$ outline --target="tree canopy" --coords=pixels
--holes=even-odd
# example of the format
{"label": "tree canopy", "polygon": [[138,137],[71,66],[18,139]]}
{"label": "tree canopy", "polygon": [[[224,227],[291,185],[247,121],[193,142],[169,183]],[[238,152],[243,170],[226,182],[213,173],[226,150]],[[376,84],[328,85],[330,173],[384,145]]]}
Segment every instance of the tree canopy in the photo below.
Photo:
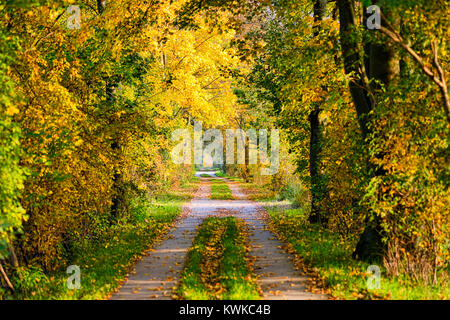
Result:
{"label": "tree canopy", "polygon": [[[202,121],[204,128],[280,129],[280,170],[273,176],[261,176],[258,165],[225,164],[227,170],[279,192],[290,190],[293,181],[298,180],[306,191],[299,204],[307,209],[309,221],[342,237],[354,239],[354,259],[381,261],[391,275],[406,274],[415,278],[435,283],[448,276],[450,256],[449,236],[450,180],[449,152],[450,108],[447,88],[450,8],[447,1],[404,0],[400,1],[374,0],[254,0],[250,1],[208,0],[18,1],[0,0],[0,48],[0,265],[4,287],[14,287],[7,275],[15,275],[22,266],[53,272],[69,265],[79,241],[95,240],[133,216],[130,209],[138,198],[155,197],[188,180],[195,165],[175,165],[169,155],[176,141],[171,140],[172,131],[179,128],[193,129],[194,121]],[[380,26],[368,29],[368,21],[376,11],[366,10],[372,4],[380,7]]]}

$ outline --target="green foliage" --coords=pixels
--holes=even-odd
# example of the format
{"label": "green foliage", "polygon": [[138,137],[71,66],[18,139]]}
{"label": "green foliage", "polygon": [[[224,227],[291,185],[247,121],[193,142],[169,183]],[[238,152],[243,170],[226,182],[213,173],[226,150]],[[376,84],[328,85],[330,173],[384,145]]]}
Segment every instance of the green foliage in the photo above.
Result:
{"label": "green foliage", "polygon": [[12,38],[4,28],[0,25],[0,46],[2,50],[0,54],[0,182],[0,260],[4,259],[8,254],[7,246],[13,240],[16,233],[22,231],[22,223],[26,218],[25,211],[20,202],[20,192],[23,188],[26,170],[19,163],[22,152],[20,141],[21,135],[21,130],[19,125],[15,122],[13,117],[18,111],[16,104],[20,101],[14,87],[14,81],[9,77],[8,72],[15,55],[14,51],[18,45],[17,38]]}
{"label": "green foliage", "polygon": [[324,286],[327,292],[337,299],[433,299],[449,299],[450,291],[447,283],[443,281],[431,286],[422,281],[418,281],[405,275],[394,277],[388,275],[385,268],[379,266],[381,270],[380,289],[367,289],[367,280],[370,275],[367,270],[370,264],[353,260],[351,256],[355,243],[355,239],[346,239],[337,234],[321,228],[320,226],[308,223],[307,217],[301,209],[281,211],[276,209],[269,209],[269,213],[272,219],[271,228],[284,240],[290,245],[309,271],[315,274],[318,284]]}
{"label": "green foliage", "polygon": [[153,201],[142,198],[133,200],[131,210],[132,219],[121,223],[101,232],[97,237],[90,239],[80,239],[72,244],[74,253],[70,264],[79,266],[81,271],[81,288],[77,290],[71,290],[67,288],[66,283],[68,275],[63,270],[56,272],[49,273],[36,266],[22,267],[18,270],[14,280],[17,286],[17,294],[9,298],[22,299],[105,299],[117,289],[130,268],[141,256],[144,251],[153,245],[156,240],[169,229],[181,211],[182,204],[191,196],[189,196],[193,186],[182,189],[183,193],[174,192],[163,197],[159,197]]}
{"label": "green foliage", "polygon": [[[449,12],[448,1],[403,0],[379,2],[387,20],[403,39],[388,37],[385,30],[368,30],[364,25],[363,8],[377,1],[328,1],[325,20],[317,21],[314,10],[315,0],[243,1],[150,1],[145,12],[139,0],[111,1],[100,14],[85,1],[82,5],[82,29],[67,30],[66,1],[0,1],[3,18],[0,25],[0,260],[18,289],[17,297],[69,296],[60,289],[64,277],[58,273],[73,261],[95,266],[85,290],[73,295],[78,298],[105,296],[125,269],[105,258],[105,271],[89,253],[119,255],[120,249],[125,252],[120,261],[125,267],[144,246],[144,238],[157,236],[154,226],[164,229],[178,212],[179,204],[190,196],[172,192],[201,179],[191,179],[193,166],[171,163],[171,132],[177,128],[190,128],[193,120],[203,121],[206,127],[280,129],[280,168],[274,176],[261,176],[261,165],[228,164],[216,175],[244,184],[253,200],[288,200],[301,209],[285,212],[293,228],[292,240],[303,236],[314,244],[296,243],[299,253],[311,252],[310,265],[327,263],[326,249],[332,262],[323,275],[334,289],[340,283],[357,290],[356,297],[379,297],[363,290],[361,283],[344,280],[344,264],[361,271],[363,267],[348,258],[364,228],[374,223],[379,227],[385,249],[383,260],[386,274],[393,289],[402,281],[429,284],[423,297],[438,296],[434,293],[448,278],[450,255],[449,132],[442,77],[448,76]],[[318,212],[324,219],[323,230],[307,229],[292,216]],[[212,179],[212,199],[232,199],[231,191],[224,181]],[[343,29],[347,3],[356,19],[350,22],[349,35]],[[9,264],[8,253],[14,247],[21,267]],[[328,245],[339,237],[344,238],[345,248]],[[391,296],[420,297],[414,289],[412,296],[393,291]],[[110,249],[101,247],[107,242],[115,243]],[[340,296],[349,298],[348,289],[344,290]],[[95,279],[100,268],[105,276]],[[430,79],[430,72],[441,81]],[[348,38],[352,48],[345,49]]]}
{"label": "green foliage", "polygon": [[227,178],[226,172],[225,174],[223,171],[216,171],[215,174],[216,176],[221,177]]}
{"label": "green foliage", "polygon": [[[297,184],[279,178],[279,173],[270,181],[258,182],[259,187],[282,198],[292,198],[298,192],[297,205],[308,208],[312,198],[319,199],[318,209],[327,222],[325,228],[349,239],[359,238],[366,225],[380,222],[385,247],[384,258],[386,271],[394,276],[406,275],[425,282],[436,283],[448,277],[449,199],[448,149],[449,126],[443,106],[442,93],[423,71],[421,66],[403,46],[395,43],[380,31],[368,30],[363,24],[362,9],[374,1],[347,1],[355,10],[355,23],[351,27],[352,50],[358,50],[359,57],[352,60],[352,68],[364,59],[365,71],[357,68],[361,74],[345,74],[344,62],[350,53],[344,53],[339,20],[342,16],[336,2],[328,2],[326,17],[323,21],[315,21],[314,10],[315,1],[282,0],[273,2],[273,15],[246,34],[248,43],[254,43],[263,38],[264,50],[255,50],[250,73],[240,82],[237,94],[241,102],[248,105],[250,112],[249,121],[256,126],[265,121],[274,122],[285,131],[287,150],[294,160],[283,159],[283,164],[295,163],[297,175],[305,188],[292,188]],[[378,3],[389,22],[420,59],[438,75],[435,56],[442,69],[447,71],[448,34],[448,4],[444,1],[389,1]],[[374,99],[364,117],[357,117],[358,99],[348,89],[348,83],[353,84],[359,81],[367,81],[368,100]],[[319,109],[319,141],[311,145],[311,110]],[[264,199],[264,192],[253,187],[252,197]],[[313,150],[320,150],[316,161],[310,157]],[[315,163],[319,167],[314,177],[310,170]],[[392,79],[382,80],[383,74],[390,72]],[[360,124],[366,121],[369,127],[362,129]],[[376,59],[382,50],[385,58]]]}

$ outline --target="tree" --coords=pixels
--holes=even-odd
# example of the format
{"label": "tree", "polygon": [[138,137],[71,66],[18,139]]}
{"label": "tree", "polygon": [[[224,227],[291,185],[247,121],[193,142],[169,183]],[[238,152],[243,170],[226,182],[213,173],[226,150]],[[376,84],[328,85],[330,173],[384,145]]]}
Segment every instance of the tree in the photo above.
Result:
{"label": "tree", "polygon": [[[308,118],[310,125],[310,137],[309,164],[311,183],[311,212],[308,220],[312,223],[320,223],[326,226],[327,219],[324,213],[320,209],[320,203],[324,197],[325,191],[325,186],[324,179],[320,172],[320,155],[322,147],[322,140],[321,142],[322,130],[319,119],[320,109],[320,102],[315,102],[313,109],[310,113]],[[327,8],[327,0],[316,0],[314,4],[314,21],[316,25],[315,27],[314,36],[317,36],[320,31],[320,24],[326,16]]]}

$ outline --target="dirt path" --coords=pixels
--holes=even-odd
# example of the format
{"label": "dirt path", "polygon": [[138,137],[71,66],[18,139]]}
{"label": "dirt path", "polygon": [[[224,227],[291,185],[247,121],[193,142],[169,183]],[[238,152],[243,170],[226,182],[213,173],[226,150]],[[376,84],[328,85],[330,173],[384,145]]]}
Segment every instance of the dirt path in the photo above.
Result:
{"label": "dirt path", "polygon": [[285,252],[281,249],[283,245],[267,227],[265,220],[267,214],[264,208],[253,201],[247,200],[246,196],[242,191],[238,184],[227,181],[234,198],[239,200],[233,200],[233,206],[239,207],[239,217],[247,222],[250,227],[251,233],[249,238],[252,245],[250,254],[255,257],[254,270],[259,277],[258,282],[264,294],[263,299],[272,300],[294,300],[327,299],[327,296],[313,293],[307,291],[307,277],[302,275],[300,271],[295,270],[291,255]]}
{"label": "dirt path", "polygon": [[233,215],[246,221],[252,231],[250,235],[251,249],[250,254],[255,257],[254,269],[259,278],[258,282],[264,294],[263,299],[290,299],[294,300],[317,299],[326,299],[326,296],[311,293],[306,290],[307,278],[296,271],[289,255],[281,249],[282,243],[275,238],[274,234],[267,230],[264,217],[265,209],[255,202],[246,199],[245,195],[237,184],[226,180],[236,200],[210,200],[211,184],[202,179],[202,183],[193,200],[185,206],[184,211],[187,215],[176,223],[175,228],[146,256],[139,261],[118,292],[112,295],[113,300],[171,299],[173,289],[177,284],[187,252],[192,243],[197,227],[205,217],[214,215],[223,216]]}
{"label": "dirt path", "polygon": [[143,300],[156,299],[163,300],[172,299],[173,287],[177,285],[179,278],[188,249],[190,248],[196,232],[196,228],[201,222],[210,212],[208,204],[210,200],[211,186],[210,182],[202,182],[192,201],[183,207],[183,212],[185,217],[177,222],[171,232],[144,257],[136,264],[119,291],[112,295],[111,300]]}

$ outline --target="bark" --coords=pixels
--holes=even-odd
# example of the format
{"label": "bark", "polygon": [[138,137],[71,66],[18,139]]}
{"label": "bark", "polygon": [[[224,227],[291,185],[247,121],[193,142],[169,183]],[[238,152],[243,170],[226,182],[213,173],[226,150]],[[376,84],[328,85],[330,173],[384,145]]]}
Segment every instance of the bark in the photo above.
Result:
{"label": "bark", "polygon": [[[123,181],[123,177],[120,163],[121,157],[121,148],[120,138],[117,132],[111,145],[111,149],[114,153],[117,158],[118,164],[114,167],[113,182],[113,193],[112,204],[110,210],[110,223],[112,223],[119,217],[121,213],[127,210],[126,199],[126,193]],[[106,84],[106,91],[107,103],[111,105],[115,104],[115,83],[111,79],[107,79]],[[106,7],[106,0],[97,0],[97,5],[98,13],[101,14],[105,11]]]}
{"label": "bark", "polygon": [[1,263],[1,260],[0,262],[0,273],[4,279],[8,286],[12,291],[15,291],[14,287],[10,281]]}
{"label": "bark", "polygon": [[[11,266],[17,269],[19,266],[19,264],[15,250],[12,244],[8,243],[8,250],[10,254],[9,257],[10,262]],[[15,291],[15,289],[2,265],[1,260],[0,261],[0,273],[8,287],[13,291]],[[19,277],[21,280],[20,272],[19,274],[18,273]]]}
{"label": "bark", "polygon": [[[311,194],[311,211],[308,222],[326,224],[326,220],[320,209],[320,203],[324,195],[324,187],[322,184],[322,177],[320,173],[321,133],[322,130],[319,119],[320,112],[320,108],[319,104],[315,104],[313,110],[309,113],[310,131],[309,166],[310,172],[311,186],[310,190]],[[323,20],[326,15],[326,8],[328,0],[316,0],[314,7],[314,18],[316,22]],[[317,36],[320,30],[318,26],[314,32],[314,36]]]}
{"label": "bark", "polygon": [[415,51],[405,42],[401,36],[389,23],[385,22],[385,26],[382,25],[380,31],[388,37],[392,41],[402,47],[420,66],[423,72],[436,84],[437,84],[442,95],[442,101],[443,109],[447,120],[450,124],[450,101],[447,84],[446,80],[445,73],[439,61],[438,56],[438,44],[436,40],[432,41],[433,61],[434,70],[426,65],[422,57]]}
{"label": "bark", "polygon": [[[114,168],[113,181],[113,193],[112,204],[110,210],[111,217],[110,222],[112,223],[123,213],[127,211],[126,196],[126,192],[123,180],[121,160],[122,156],[122,150],[120,134],[119,132],[115,132],[113,140],[111,144],[111,149],[116,159],[117,163]],[[115,93],[115,87],[116,85],[110,78],[107,82],[106,89],[107,103],[112,105],[116,102]],[[114,119],[112,122],[114,126]]]}
{"label": "bark", "polygon": [[[400,74],[400,61],[399,56],[393,45],[389,41],[385,41],[382,43],[372,43],[370,46],[369,58],[370,62],[369,78],[371,79],[378,80],[372,82],[372,89],[375,91],[380,89],[380,84],[387,86]],[[393,18],[394,14],[383,7],[382,10],[385,14]],[[398,16],[393,22],[395,25],[400,25],[400,20]],[[373,1],[374,4],[383,5],[378,1]],[[382,24],[386,24],[386,20],[382,18]],[[372,32],[380,32],[375,30]]]}
{"label": "bark", "polygon": [[97,9],[99,14],[102,14],[106,8],[106,0],[97,0]]}
{"label": "bark", "polygon": [[[115,171],[113,177],[113,191],[114,193],[112,201],[111,210],[111,222],[117,219],[120,215],[122,213],[127,211],[126,194],[125,185],[124,187],[123,178],[120,168],[122,166],[118,165],[114,169]],[[120,162],[121,147],[118,140],[111,144],[111,149],[115,152],[119,162]]]}
{"label": "bark", "polygon": [[[351,0],[338,0],[339,11],[341,48],[344,61],[345,74],[353,76],[349,82],[349,88],[354,103],[363,137],[366,139],[370,136],[369,117],[369,113],[374,107],[374,100],[370,90],[369,84],[365,67],[370,64],[370,61],[364,61],[367,63],[362,63],[364,56],[356,37],[352,36],[352,32],[354,32],[356,25],[354,2]],[[378,229],[379,223],[370,224],[366,221],[367,225],[358,242],[355,250],[353,254],[353,258],[359,258],[363,260],[368,260],[372,258],[378,247],[381,247],[381,236]]]}
{"label": "bark", "polygon": [[362,62],[363,53],[361,51],[357,38],[352,35],[356,27],[354,0],[338,0],[339,11],[341,47],[344,63],[345,74],[352,76],[349,82],[350,92],[355,105],[359,124],[364,138],[368,137],[370,132],[369,125],[369,113],[374,107],[374,100],[370,89],[365,66]]}
{"label": "bark", "polygon": [[8,244],[8,248],[10,255],[10,262],[11,264],[14,268],[18,268],[19,266],[19,264],[17,256],[14,248],[12,244]]}
{"label": "bark", "polygon": [[321,217],[320,202],[322,198],[321,189],[321,181],[319,157],[321,149],[320,140],[320,127],[319,116],[320,110],[318,105],[316,104],[314,108],[311,112],[309,116],[310,128],[310,136],[309,165],[311,184],[311,212],[309,218],[309,222],[314,223],[321,223]]}
{"label": "bark", "polygon": [[[376,103],[374,92],[379,94],[380,84],[387,86],[399,74],[399,60],[393,48],[385,43],[365,44],[364,49],[370,51],[365,55],[361,45],[358,42],[358,37],[350,36],[356,29],[355,8],[353,0],[338,0],[339,13],[340,17],[340,28],[341,48],[344,61],[344,65],[345,73],[352,76],[349,82],[349,86],[351,94],[356,110],[363,137],[365,139],[367,148],[369,146],[372,132],[370,128],[371,116],[370,112],[375,110]],[[381,221],[379,217],[369,212],[365,229],[360,237],[353,255],[353,257],[368,261],[378,259],[385,249],[382,240],[382,232]],[[383,168],[375,165],[370,161],[368,161],[367,170],[373,176],[380,176],[385,174]],[[369,76],[374,81],[369,84]],[[381,158],[381,154],[375,156]],[[373,219],[369,218],[373,215]]]}

